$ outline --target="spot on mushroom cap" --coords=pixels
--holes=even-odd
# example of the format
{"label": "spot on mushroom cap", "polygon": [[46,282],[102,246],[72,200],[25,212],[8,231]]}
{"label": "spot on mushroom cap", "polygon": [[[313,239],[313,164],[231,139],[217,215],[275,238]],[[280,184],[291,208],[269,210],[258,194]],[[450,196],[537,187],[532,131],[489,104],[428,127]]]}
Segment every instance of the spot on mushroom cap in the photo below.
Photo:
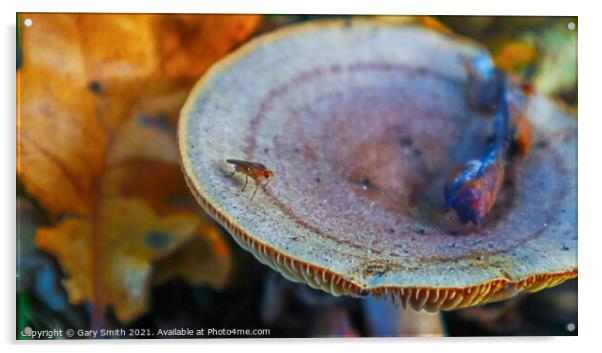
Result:
{"label": "spot on mushroom cap", "polygon": [[[482,49],[469,41],[419,28],[363,20],[351,21],[322,21],[291,27],[257,38],[214,66],[197,84],[181,113],[178,135],[184,175],[201,206],[230,232],[238,244],[285,277],[335,294],[384,296],[416,309],[447,310],[506,298],[521,291],[535,291],[577,276],[576,120],[543,96],[534,96],[528,108],[535,146],[530,155],[516,160],[508,169],[509,181],[492,212],[481,228],[463,228],[444,215],[443,185],[456,166],[481,154],[491,130],[491,117],[473,112],[466,103],[465,87],[467,79],[462,59],[477,56]],[[252,187],[241,193],[244,177],[227,177],[232,167],[224,162],[228,157],[264,163],[274,174],[271,183],[251,200]]]}

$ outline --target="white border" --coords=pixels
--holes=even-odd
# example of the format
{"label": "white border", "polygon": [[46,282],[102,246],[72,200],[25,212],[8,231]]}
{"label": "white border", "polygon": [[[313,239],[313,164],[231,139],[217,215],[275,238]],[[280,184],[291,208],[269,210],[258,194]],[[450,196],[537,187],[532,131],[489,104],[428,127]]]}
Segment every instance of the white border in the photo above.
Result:
{"label": "white border", "polygon": [[51,1],[37,0],[21,0],[18,5],[13,6],[19,11],[58,12],[148,12],[171,13],[187,12],[196,13],[289,13],[304,14],[312,13],[331,14],[410,14],[483,15],[523,15],[527,14],[547,16],[572,16],[577,14],[580,1],[563,2],[554,0],[546,1],[545,6],[538,4],[531,4],[523,0],[505,0],[495,5],[485,1],[471,0],[406,0],[402,1],[388,0],[333,0],[329,1],[319,0],[288,1],[276,0],[227,0],[197,1],[177,0],[173,1],[157,0],[146,0],[142,3],[135,1],[111,0],[100,0],[95,3],[91,1],[55,0]]}
{"label": "white border", "polygon": [[[0,86],[1,105],[5,112],[0,131],[3,135],[2,172],[2,204],[0,211],[1,223],[7,230],[3,233],[4,267],[1,278],[5,289],[1,291],[3,310],[0,333],[9,351],[50,351],[54,350],[79,352],[83,349],[92,352],[104,352],[108,349],[127,349],[129,345],[148,352],[164,352],[169,344],[178,344],[178,350],[199,352],[203,349],[252,352],[275,352],[284,349],[298,351],[319,348],[332,350],[337,345],[344,345],[344,351],[365,352],[369,345],[376,345],[380,351],[425,351],[466,352],[467,348],[473,350],[507,353],[509,349],[525,348],[543,352],[574,352],[601,345],[596,339],[600,325],[600,273],[601,234],[595,221],[599,219],[602,177],[599,166],[602,136],[602,114],[600,109],[602,90],[600,44],[600,13],[587,1],[541,1],[509,0],[496,1],[462,0],[348,0],[344,1],[310,0],[296,1],[262,0],[164,0],[128,1],[118,0],[78,1],[56,0],[22,0],[9,3],[1,2],[3,21],[1,67],[5,78]],[[15,198],[15,66],[14,51],[15,15],[16,11],[61,12],[157,12],[281,13],[382,14],[513,15],[578,15],[579,45],[579,175],[579,338],[416,339],[335,339],[289,340],[135,341],[119,342],[113,341],[91,342],[36,342],[25,344],[14,342],[15,332]]]}

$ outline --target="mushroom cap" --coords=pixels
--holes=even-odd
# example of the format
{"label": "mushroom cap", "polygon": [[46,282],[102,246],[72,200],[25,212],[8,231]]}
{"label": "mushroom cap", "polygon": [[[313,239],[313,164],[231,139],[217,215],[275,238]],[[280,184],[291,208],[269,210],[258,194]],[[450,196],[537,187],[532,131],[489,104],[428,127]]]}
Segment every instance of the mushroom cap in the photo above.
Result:
{"label": "mushroom cap", "polygon": [[[285,277],[337,295],[386,297],[413,309],[448,310],[506,298],[522,291],[537,291],[577,276],[576,119],[544,96],[533,96],[528,105],[534,147],[531,153],[512,162],[507,169],[507,183],[491,213],[481,227],[465,228],[444,212],[443,185],[458,165],[481,155],[492,130],[492,117],[471,111],[466,98],[467,75],[461,60],[479,55],[484,49],[467,40],[421,28],[366,20],[328,20],[292,26],[258,37],[212,67],[195,86],[181,113],[178,135],[183,172],[200,205],[229,231],[238,244]],[[233,168],[224,161],[229,158],[260,162],[275,172],[270,184],[251,198],[252,187],[241,193],[244,176],[228,177]]]}

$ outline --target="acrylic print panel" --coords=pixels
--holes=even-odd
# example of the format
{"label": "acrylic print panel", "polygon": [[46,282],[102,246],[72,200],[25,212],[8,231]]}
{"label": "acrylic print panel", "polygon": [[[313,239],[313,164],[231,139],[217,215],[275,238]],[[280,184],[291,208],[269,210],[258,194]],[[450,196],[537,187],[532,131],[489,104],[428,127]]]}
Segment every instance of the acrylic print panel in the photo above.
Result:
{"label": "acrylic print panel", "polygon": [[17,40],[17,215],[17,339],[365,337],[426,336],[577,335],[577,119],[577,17],[537,17],[84,14],[18,13]]}

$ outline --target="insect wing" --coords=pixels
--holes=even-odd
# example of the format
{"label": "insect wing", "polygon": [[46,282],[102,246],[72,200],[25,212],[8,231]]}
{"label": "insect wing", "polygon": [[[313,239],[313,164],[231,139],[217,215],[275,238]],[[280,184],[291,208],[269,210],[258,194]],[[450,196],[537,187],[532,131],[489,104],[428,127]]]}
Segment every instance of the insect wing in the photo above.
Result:
{"label": "insect wing", "polygon": [[266,168],[261,164],[242,160],[232,159],[227,159],[226,162],[234,165],[238,165],[246,168],[255,169],[261,169]]}

